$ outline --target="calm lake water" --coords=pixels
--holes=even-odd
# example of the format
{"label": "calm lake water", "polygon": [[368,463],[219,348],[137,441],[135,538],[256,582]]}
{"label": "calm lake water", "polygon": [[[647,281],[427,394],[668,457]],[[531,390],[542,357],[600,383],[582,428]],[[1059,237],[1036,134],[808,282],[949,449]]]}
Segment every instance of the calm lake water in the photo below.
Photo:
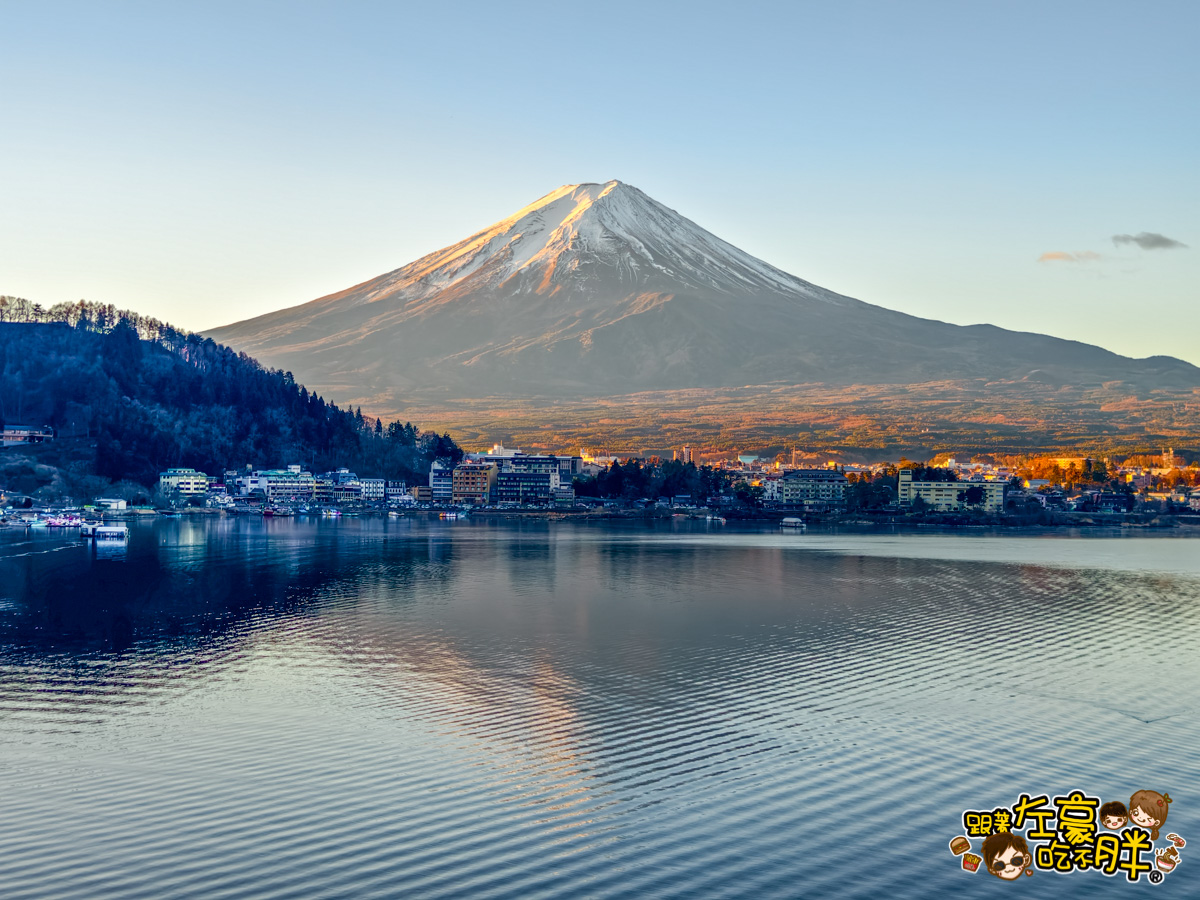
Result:
{"label": "calm lake water", "polygon": [[[1190,898],[1200,892],[1200,675],[1200,541],[1175,537],[791,535],[726,526],[346,520],[339,522],[221,520],[136,524],[127,554],[105,559],[77,540],[0,528],[0,897],[13,898],[432,897],[926,897],[936,894],[1066,897],[1143,893]],[[1180,867],[1157,886],[1089,873],[1038,873],[1012,886],[983,872],[967,875],[947,848],[966,810],[1011,805],[1022,792],[1064,794],[1076,788],[1114,800],[1146,787],[1172,794],[1168,828],[1190,840]]]}

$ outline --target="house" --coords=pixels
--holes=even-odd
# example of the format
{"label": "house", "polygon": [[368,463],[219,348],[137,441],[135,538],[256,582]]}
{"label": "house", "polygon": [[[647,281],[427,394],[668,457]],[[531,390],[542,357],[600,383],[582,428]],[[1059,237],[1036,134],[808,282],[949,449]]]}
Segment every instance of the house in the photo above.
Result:
{"label": "house", "polygon": [[1105,512],[1126,512],[1133,508],[1135,501],[1134,495],[1119,492],[1101,491],[1084,491],[1075,501],[1074,505],[1076,509],[1084,511]]}
{"label": "house", "polygon": [[25,444],[40,443],[53,439],[53,429],[48,426],[42,427],[22,425],[6,425],[0,433],[0,446],[9,446]]}

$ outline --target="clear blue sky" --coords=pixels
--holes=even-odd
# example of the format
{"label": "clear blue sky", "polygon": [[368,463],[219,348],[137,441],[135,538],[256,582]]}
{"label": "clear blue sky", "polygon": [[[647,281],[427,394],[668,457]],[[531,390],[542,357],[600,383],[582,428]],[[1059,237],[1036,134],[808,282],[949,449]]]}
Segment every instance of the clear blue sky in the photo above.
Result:
{"label": "clear blue sky", "polygon": [[[48,304],[80,298],[115,303],[197,330],[296,304],[393,269],[507,215],[562,183],[620,178],[740,247],[812,282],[877,304],[958,323],[985,322],[1090,341],[1130,355],[1173,354],[1200,364],[1200,52],[1200,3],[636,3],[108,3],[0,2],[0,291]],[[1155,250],[1112,239],[1145,231],[1189,246]]]}

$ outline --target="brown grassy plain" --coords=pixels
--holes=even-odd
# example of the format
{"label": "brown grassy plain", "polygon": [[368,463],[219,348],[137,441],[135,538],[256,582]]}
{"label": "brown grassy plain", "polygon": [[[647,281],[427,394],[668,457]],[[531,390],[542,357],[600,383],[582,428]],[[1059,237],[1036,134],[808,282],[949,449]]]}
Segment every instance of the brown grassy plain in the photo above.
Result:
{"label": "brown grassy plain", "polygon": [[475,450],[499,441],[533,450],[559,450],[582,447],[613,452],[667,453],[686,444],[725,457],[737,452],[772,454],[793,448],[810,457],[834,456],[847,461],[874,461],[905,456],[922,460],[946,452],[967,456],[978,453],[1022,454],[1047,453],[1125,454],[1157,451],[1168,444],[1183,452],[1200,446],[1200,391],[1153,390],[1134,393],[1124,384],[1060,386],[1023,382],[944,381],[909,385],[753,385],[740,388],[662,391],[580,400],[494,397],[471,400],[416,402],[382,413],[385,419],[398,417],[451,433],[462,445]]}

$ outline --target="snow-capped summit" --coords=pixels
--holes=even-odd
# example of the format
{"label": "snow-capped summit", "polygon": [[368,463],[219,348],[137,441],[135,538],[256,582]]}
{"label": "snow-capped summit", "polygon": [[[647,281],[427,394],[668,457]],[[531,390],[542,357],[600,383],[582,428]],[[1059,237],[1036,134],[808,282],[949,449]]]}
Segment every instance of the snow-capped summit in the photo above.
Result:
{"label": "snow-capped summit", "polygon": [[338,298],[370,303],[402,296],[407,303],[452,288],[460,290],[530,291],[536,294],[567,295],[579,299],[595,281],[616,284],[632,290],[665,278],[678,287],[713,290],[732,296],[748,290],[799,291],[810,297],[828,299],[832,296],[733,247],[631,185],[616,181],[564,185],[478,233],[363,285],[361,292],[334,295]]}
{"label": "snow-capped summit", "polygon": [[1200,384],[1200,370],[1174,359],[1132,360],[1083,344],[986,326],[957,326],[917,318],[835,294],[755,259],[627,183],[611,182],[565,185],[452,246],[334,295],[214,330],[212,337],[287,371],[338,402],[353,402],[381,414],[395,414],[415,403],[467,403],[482,397],[612,397],[635,392],[684,388],[739,388],[776,384],[893,384],[968,379],[981,384],[1019,381],[1036,369],[1041,380]]}

